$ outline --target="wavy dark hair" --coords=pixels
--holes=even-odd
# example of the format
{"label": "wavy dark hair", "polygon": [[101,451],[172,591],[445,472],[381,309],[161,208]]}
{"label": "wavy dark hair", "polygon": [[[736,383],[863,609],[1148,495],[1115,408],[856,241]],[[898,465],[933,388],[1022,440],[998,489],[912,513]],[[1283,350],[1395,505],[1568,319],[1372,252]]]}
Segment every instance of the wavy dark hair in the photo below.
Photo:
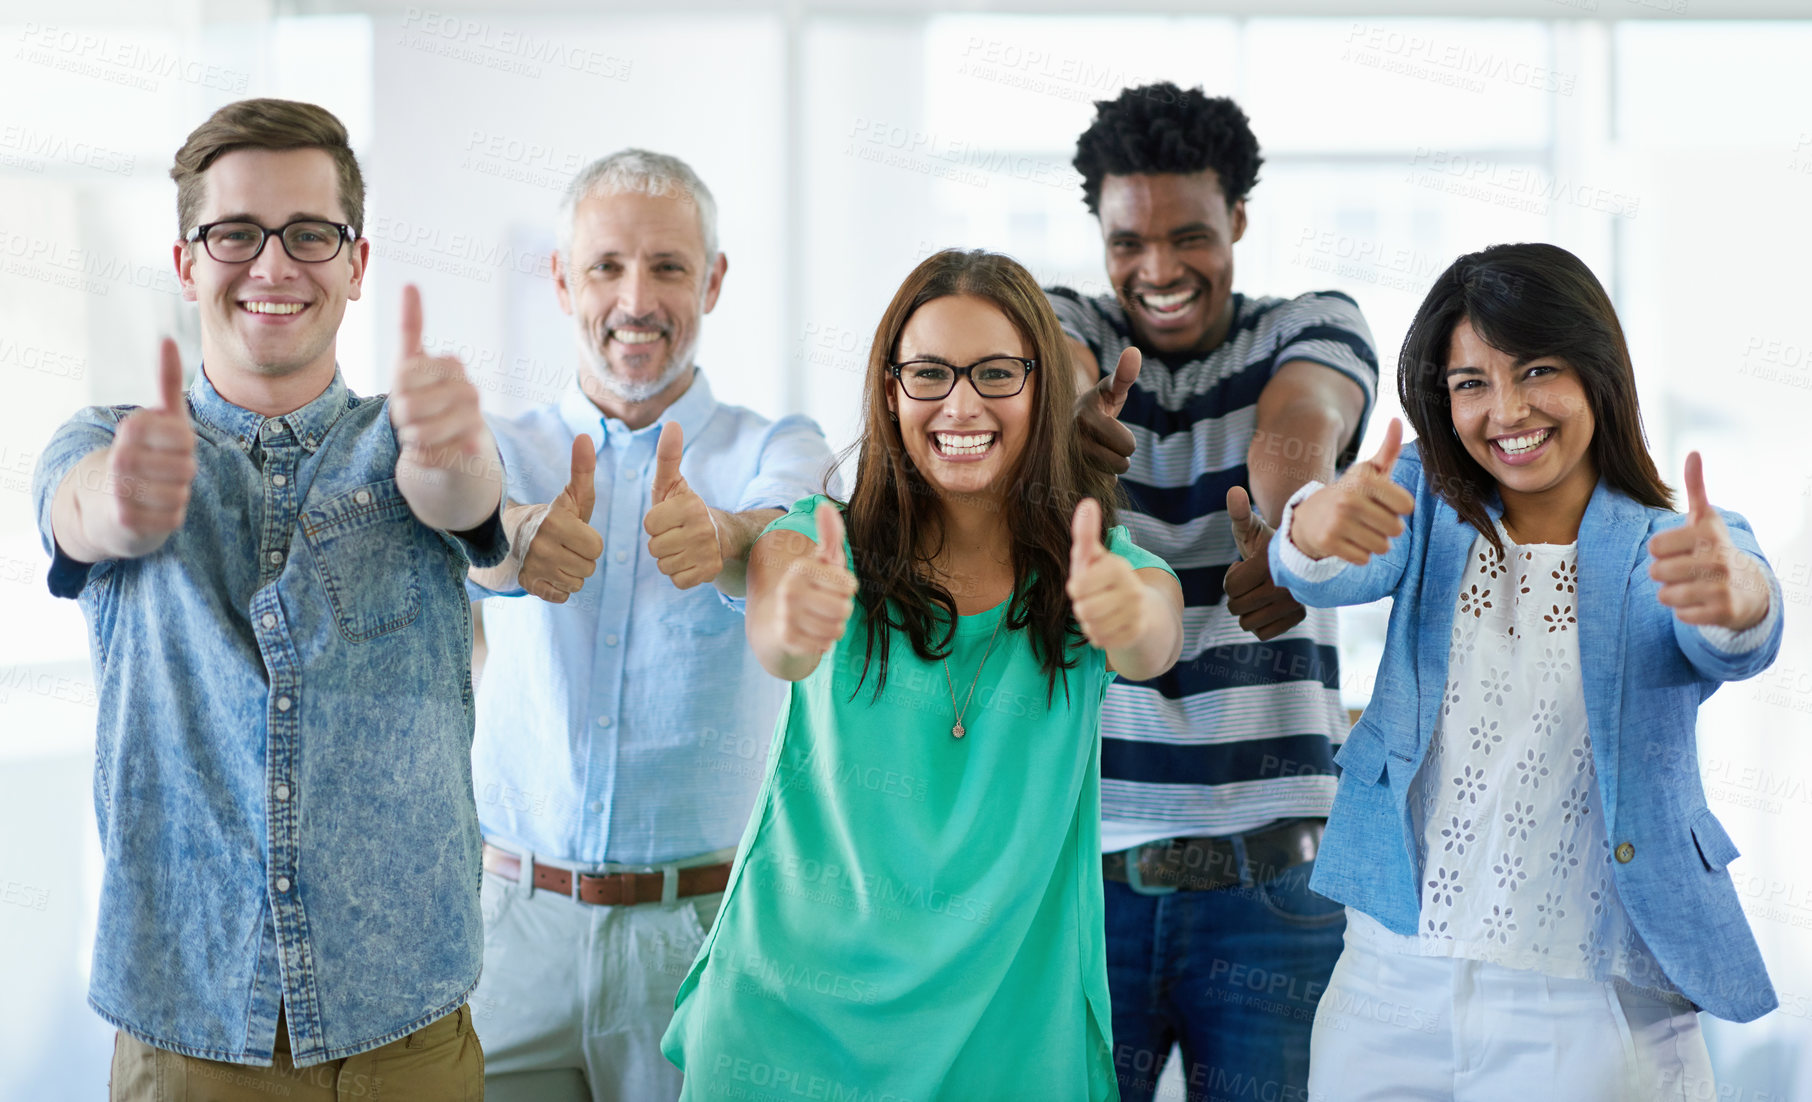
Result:
{"label": "wavy dark hair", "polygon": [[1546,243],[1501,244],[1460,257],[1435,280],[1411,324],[1399,360],[1398,395],[1416,434],[1425,474],[1434,490],[1503,555],[1503,547],[1485,506],[1498,498],[1496,483],[1466,450],[1453,426],[1451,400],[1445,377],[1452,332],[1464,318],[1487,344],[1520,362],[1552,356],[1577,371],[1596,425],[1589,451],[1601,479],[1635,501],[1653,507],[1673,509],[1673,497],[1648,450],[1627,342],[1609,297],[1588,267],[1568,250]]}
{"label": "wavy dark hair", "polygon": [[1073,165],[1083,178],[1084,201],[1090,212],[1097,215],[1102,182],[1107,175],[1216,173],[1229,208],[1246,197],[1256,182],[1263,159],[1246,115],[1230,97],[1208,97],[1200,87],[1185,90],[1168,81],[1124,90],[1116,99],[1096,101],[1097,116],[1078,140]]}
{"label": "wavy dark hair", "polygon": [[876,698],[885,684],[892,632],[904,632],[919,658],[933,662],[950,654],[957,614],[955,600],[929,569],[943,545],[942,499],[906,454],[899,424],[889,417],[890,369],[909,318],[928,301],[952,295],[973,296],[990,302],[1008,317],[1038,364],[1028,383],[1033,395],[1028,437],[999,499],[1011,539],[1014,590],[1006,617],[1009,630],[1026,629],[1053,696],[1059,675],[1077,665],[1070,647],[1082,637],[1073,620],[1067,590],[1073,509],[1082,497],[1093,497],[1102,505],[1103,535],[1116,523],[1118,479],[1087,464],[1071,421],[1078,388],[1059,321],[1033,276],[1012,258],[990,252],[946,250],[928,257],[907,276],[881,318],[871,346],[864,392],[864,426],[846,520],[867,627],[866,648],[858,690],[877,661]]}

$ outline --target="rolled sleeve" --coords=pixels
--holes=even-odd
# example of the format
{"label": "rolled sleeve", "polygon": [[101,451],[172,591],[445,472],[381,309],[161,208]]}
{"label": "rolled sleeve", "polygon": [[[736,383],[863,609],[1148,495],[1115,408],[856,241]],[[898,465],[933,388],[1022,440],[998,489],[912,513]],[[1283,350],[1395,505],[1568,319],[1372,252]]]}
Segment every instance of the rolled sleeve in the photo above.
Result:
{"label": "rolled sleeve", "polygon": [[761,448],[758,469],[746,486],[734,512],[745,512],[758,509],[777,509],[785,511],[801,498],[827,492],[840,497],[833,458],[821,428],[811,419],[801,415],[791,415],[777,421],[769,427]]}

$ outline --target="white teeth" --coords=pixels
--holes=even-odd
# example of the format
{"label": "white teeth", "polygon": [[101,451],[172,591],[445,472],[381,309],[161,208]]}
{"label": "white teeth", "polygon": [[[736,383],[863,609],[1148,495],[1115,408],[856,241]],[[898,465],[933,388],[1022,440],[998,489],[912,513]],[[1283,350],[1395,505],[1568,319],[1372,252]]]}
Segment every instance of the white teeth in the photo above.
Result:
{"label": "white teeth", "polygon": [[1192,289],[1184,291],[1160,295],[1140,295],[1141,300],[1146,306],[1155,310],[1166,311],[1173,310],[1192,300],[1198,294],[1196,290]]}
{"label": "white teeth", "polygon": [[974,455],[984,453],[994,440],[995,433],[969,434],[933,433],[940,451],[950,455]]}
{"label": "white teeth", "polygon": [[1497,445],[1506,453],[1512,455],[1522,454],[1532,450],[1546,441],[1552,430],[1544,429],[1532,434],[1496,441]]}
{"label": "white teeth", "polygon": [[661,339],[663,335],[660,331],[639,331],[620,329],[615,329],[610,332],[613,339],[626,344],[643,344],[652,343]]}
{"label": "white teeth", "polygon": [[305,304],[299,303],[280,303],[256,301],[240,302],[241,306],[249,312],[261,314],[288,315],[299,313],[304,309]]}

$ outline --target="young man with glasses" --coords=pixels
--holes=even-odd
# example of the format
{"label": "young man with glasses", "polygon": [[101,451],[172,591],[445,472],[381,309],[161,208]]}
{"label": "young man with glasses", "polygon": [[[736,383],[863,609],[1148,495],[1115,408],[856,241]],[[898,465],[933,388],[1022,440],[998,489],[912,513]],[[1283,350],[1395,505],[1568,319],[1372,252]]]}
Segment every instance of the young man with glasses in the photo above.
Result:
{"label": "young man with glasses", "polygon": [[682,1077],[658,1049],[680,986],[720,905],[732,858],[762,779],[783,685],[765,674],[747,647],[741,614],[721,597],[743,593],[748,549],[762,529],[794,501],[823,490],[832,459],[818,426],[797,415],[774,422],[716,399],[694,356],[700,324],[717,302],[728,265],[717,241],[714,197],[688,165],[672,156],[627,149],[592,163],[572,181],[562,204],[552,271],[560,307],[573,319],[578,371],[559,401],[493,425],[509,470],[509,501],[504,520],[512,535],[510,561],[472,576],[493,598],[482,605],[488,654],[479,694],[474,772],[485,839],[485,969],[472,1005],[487,1057],[487,1098],[495,1102],[676,1098]]}
{"label": "young man with glasses", "polygon": [[1098,217],[1113,294],[1090,298],[1063,287],[1048,291],[1088,388],[1077,408],[1078,425],[1099,462],[1119,473],[1132,507],[1121,514],[1137,541],[1176,568],[1186,597],[1184,657],[1169,673],[1145,683],[1116,682],[1108,688],[1102,725],[1102,841],[1116,1066],[1124,1100],[1150,1099],[1172,1044],[1181,1044],[1189,1095],[1306,1099],[1309,1032],[1316,1003],[1343,945],[1343,911],[1307,888],[1323,824],[1334,797],[1333,746],[1348,728],[1339,696],[1336,622],[1331,610],[1306,611],[1270,579],[1265,554],[1273,519],[1296,488],[1350,462],[1375,394],[1378,368],[1368,327],[1353,300],[1336,292],[1256,299],[1233,292],[1233,247],[1246,229],[1245,200],[1261,165],[1257,141],[1234,101],[1161,82],[1102,102],[1074,157],[1088,207]]}
{"label": "young man with glasses", "polygon": [[347,302],[359,297],[368,258],[360,172],[340,121],[316,105],[266,99],[228,104],[192,133],[175,158],[180,236],[173,253],[184,294],[200,308],[203,365],[185,394],[174,342],[164,341],[157,406],[88,407],[61,427],[43,453],[33,487],[55,595],[78,598],[90,626],[100,701],[95,797],[105,863],[89,1001],[118,1030],[110,1086],[114,1100],[384,1097],[429,1100],[479,1096],[484,1061],[464,1004],[480,971],[479,836],[470,779],[471,694],[465,571],[503,559],[500,460],[459,362],[422,355],[420,299],[405,290],[403,355],[389,399],[352,395],[337,372],[336,337]]}

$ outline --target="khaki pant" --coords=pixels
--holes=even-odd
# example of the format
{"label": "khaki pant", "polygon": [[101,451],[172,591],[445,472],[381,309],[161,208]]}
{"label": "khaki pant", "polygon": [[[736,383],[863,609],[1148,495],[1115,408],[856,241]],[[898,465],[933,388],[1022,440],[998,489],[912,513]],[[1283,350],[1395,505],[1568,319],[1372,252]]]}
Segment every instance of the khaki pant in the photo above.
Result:
{"label": "khaki pant", "polygon": [[465,1006],[398,1040],[363,1053],[299,1069],[291,1061],[287,1027],[280,1013],[273,1066],[267,1067],[221,1062],[187,1056],[150,1046],[122,1032],[116,1034],[110,1089],[110,1102],[270,1102],[483,1102],[483,1052],[471,1024],[470,1007]]}

